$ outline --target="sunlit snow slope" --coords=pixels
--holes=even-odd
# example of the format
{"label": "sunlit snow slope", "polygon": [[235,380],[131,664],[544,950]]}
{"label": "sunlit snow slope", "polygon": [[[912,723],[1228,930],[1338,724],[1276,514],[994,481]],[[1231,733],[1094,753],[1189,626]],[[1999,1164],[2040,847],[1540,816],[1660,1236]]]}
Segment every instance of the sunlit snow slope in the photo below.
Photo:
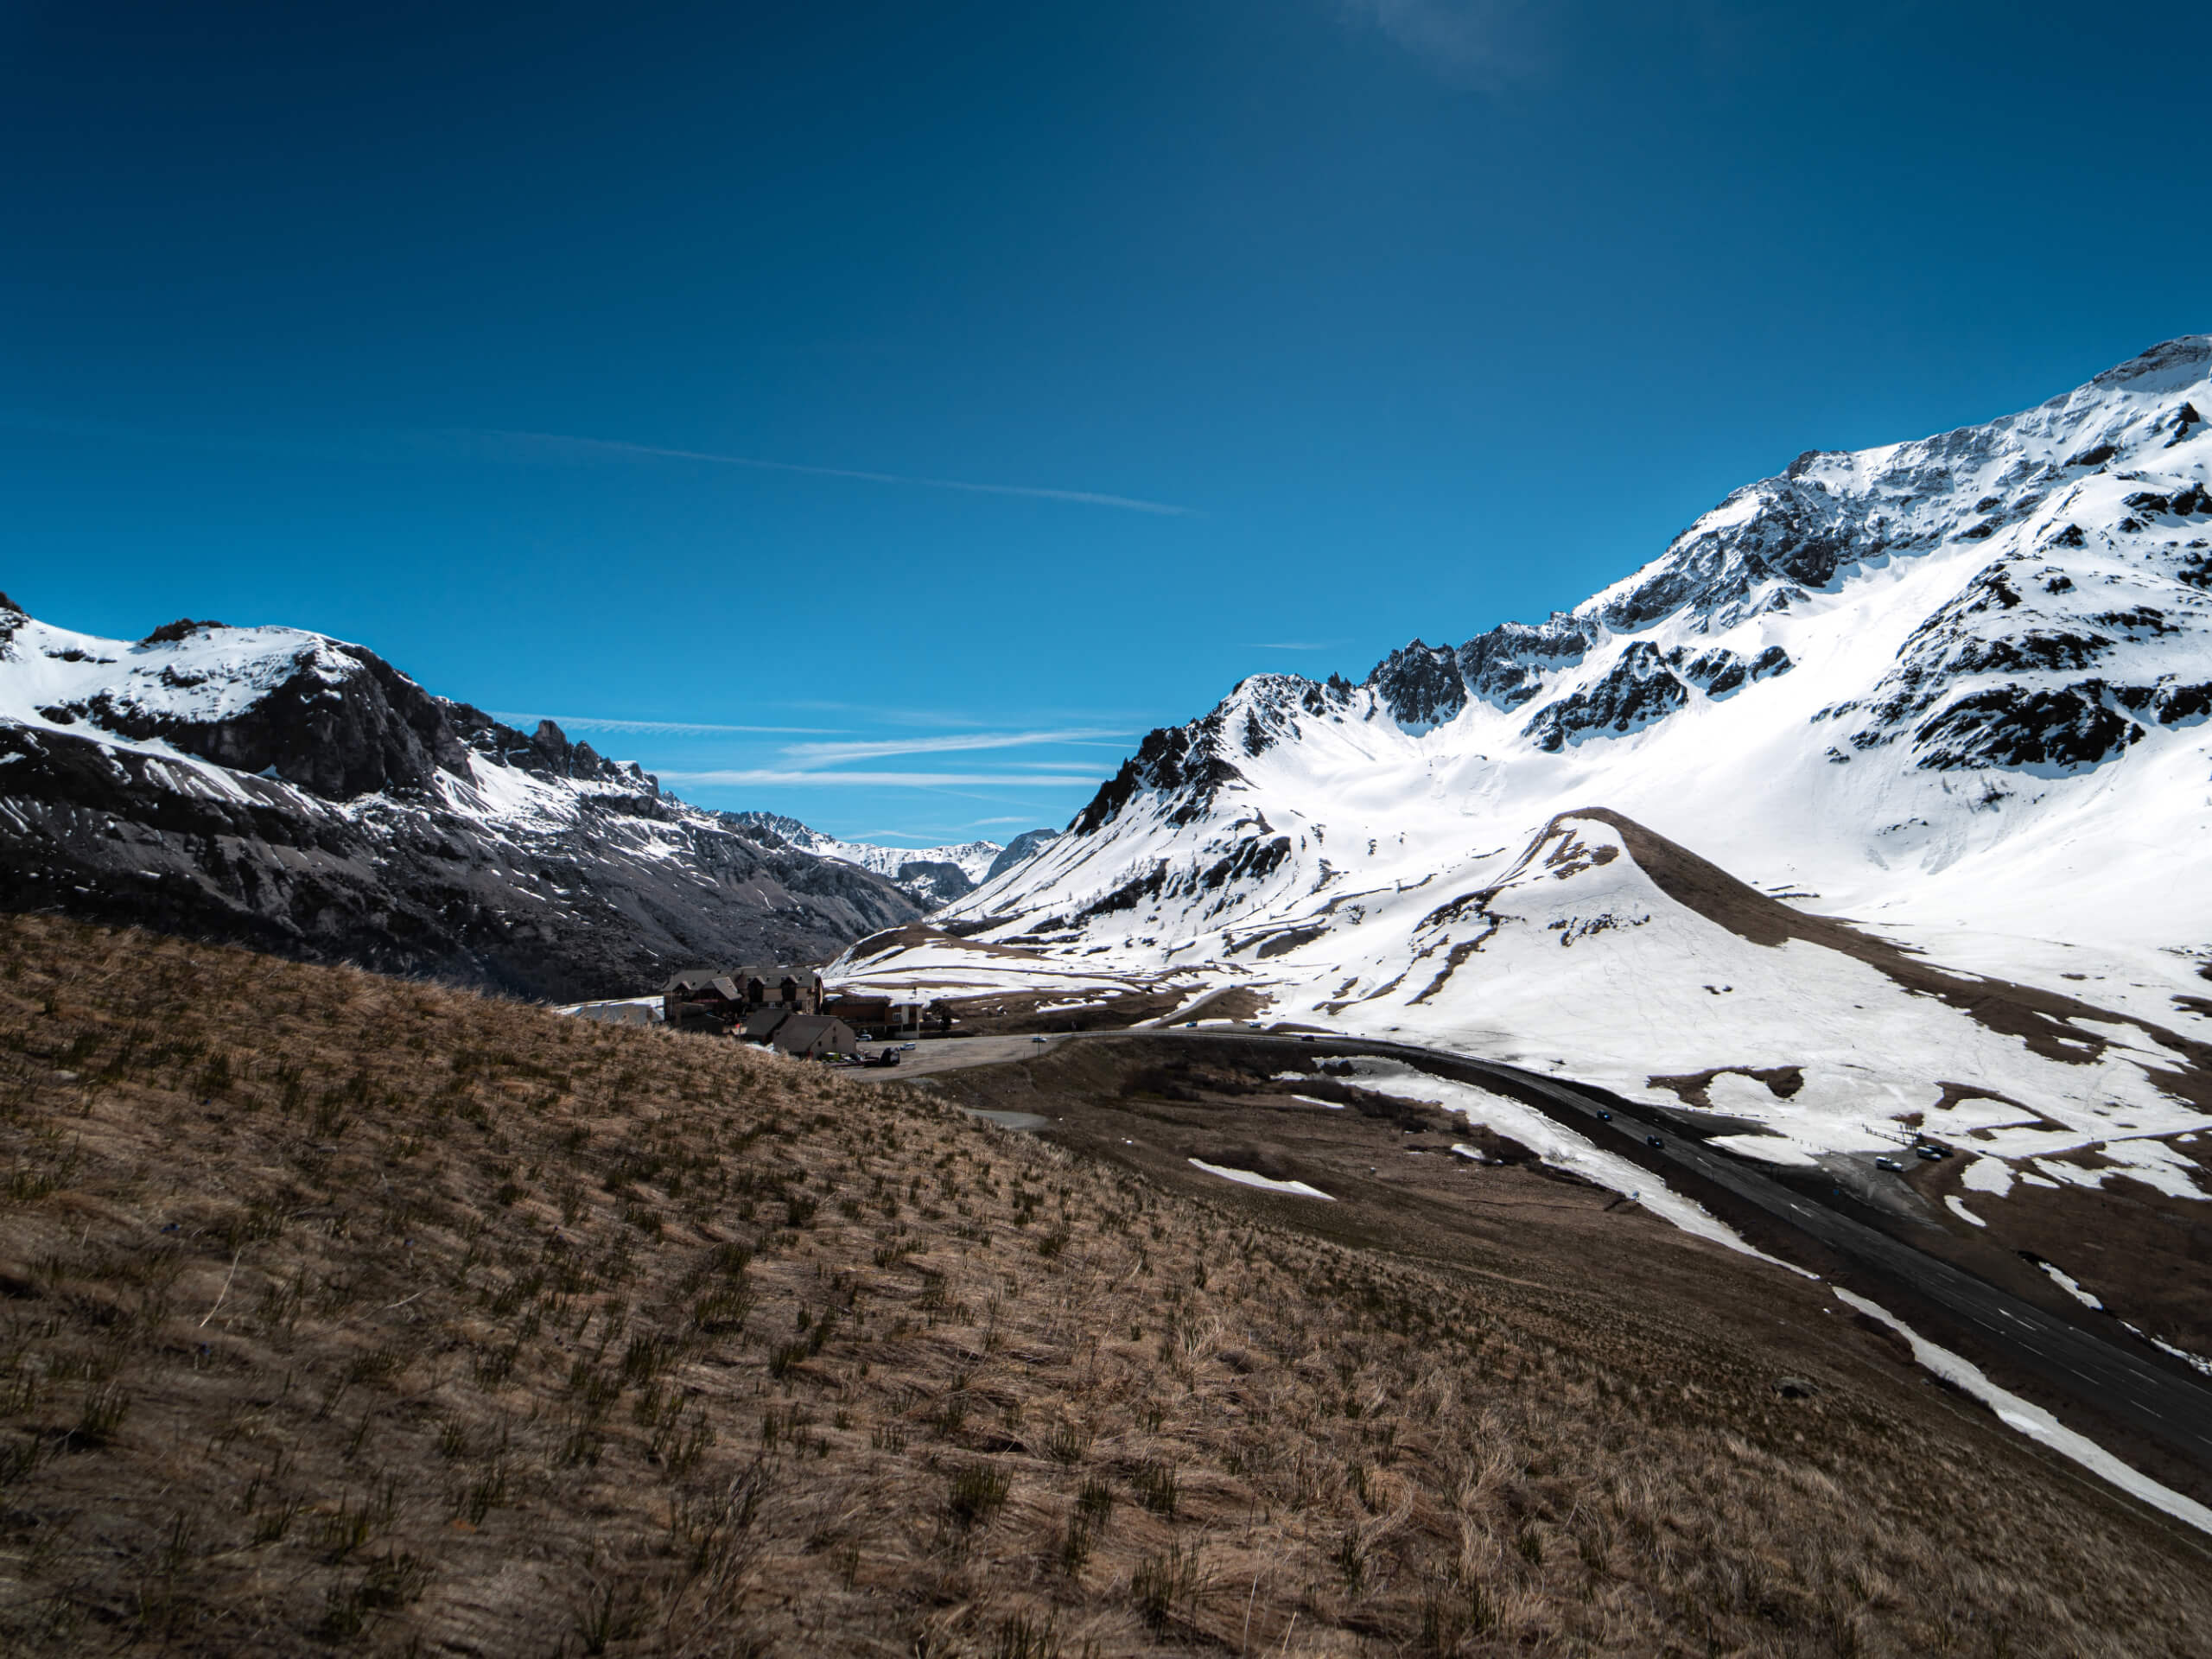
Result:
{"label": "sunlit snow slope", "polygon": [[1455,648],[1413,644],[1358,683],[1259,676],[1192,725],[1154,732],[1057,843],[954,905],[942,919],[976,944],[1012,944],[1122,973],[1190,967],[1270,988],[1279,1013],[1558,1068],[1649,1098],[1724,1109],[1808,1149],[1882,1147],[1911,1126],[1955,1132],[1999,1160],[1983,1180],[2096,1179],[2086,1162],[2193,1192],[2212,1094],[2212,890],[2204,851],[2212,822],[2212,338],[2173,340],[2036,410],[1924,440],[1856,454],[1813,453],[1726,499],[1635,575],[1541,625],[1507,624]]}

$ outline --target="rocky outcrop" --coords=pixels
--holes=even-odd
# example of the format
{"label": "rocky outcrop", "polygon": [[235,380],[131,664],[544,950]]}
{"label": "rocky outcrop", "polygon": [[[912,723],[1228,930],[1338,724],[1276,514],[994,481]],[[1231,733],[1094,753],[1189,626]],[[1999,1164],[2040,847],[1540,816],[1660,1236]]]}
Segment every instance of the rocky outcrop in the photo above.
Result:
{"label": "rocky outcrop", "polygon": [[1423,730],[1440,725],[1456,716],[1467,702],[1467,693],[1455,652],[1447,647],[1430,647],[1418,640],[1394,652],[1371,672],[1366,683],[1381,705],[1400,725],[1410,730]]}
{"label": "rocky outcrop", "polygon": [[1632,643],[1606,675],[1588,687],[1545,707],[1523,729],[1538,748],[1550,753],[1592,736],[1618,736],[1643,728],[1686,704],[1689,696],[1688,686],[1671,671],[1658,648],[1646,640]]}

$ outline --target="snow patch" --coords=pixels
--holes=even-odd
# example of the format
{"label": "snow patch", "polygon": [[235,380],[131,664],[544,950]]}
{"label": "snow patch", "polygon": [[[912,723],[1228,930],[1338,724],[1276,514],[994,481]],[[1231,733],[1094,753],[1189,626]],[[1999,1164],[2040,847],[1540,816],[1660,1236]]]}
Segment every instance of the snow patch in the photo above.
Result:
{"label": "snow patch", "polygon": [[1302,1196],[1332,1201],[1334,1197],[1307,1184],[1295,1180],[1275,1180],[1251,1172],[1211,1164],[1192,1156],[1187,1161],[1202,1171],[1238,1184],[1277,1193]]}

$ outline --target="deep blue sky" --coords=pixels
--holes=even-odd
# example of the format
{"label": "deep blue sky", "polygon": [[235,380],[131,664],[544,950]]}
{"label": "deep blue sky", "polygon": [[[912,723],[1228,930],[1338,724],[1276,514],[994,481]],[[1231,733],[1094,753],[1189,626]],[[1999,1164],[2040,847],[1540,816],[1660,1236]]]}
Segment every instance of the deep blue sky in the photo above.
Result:
{"label": "deep blue sky", "polygon": [[[198,4],[15,2],[0,9],[0,586],[46,620],[131,638],[178,615],[299,624],[370,644],[432,690],[503,711],[552,715],[706,804],[785,810],[836,833],[929,842],[1063,821],[1147,727],[1192,717],[1255,670],[1363,675],[1386,650],[1567,607],[1646,559],[1706,505],[1804,449],[1886,442],[2030,405],[2166,336],[2212,327],[2212,139],[2196,69],[2212,51],[2212,8],[2199,4],[1613,4],[1573,0],[1134,0],[1085,8],[988,0],[935,4]],[[804,729],[686,734],[590,721]]]}

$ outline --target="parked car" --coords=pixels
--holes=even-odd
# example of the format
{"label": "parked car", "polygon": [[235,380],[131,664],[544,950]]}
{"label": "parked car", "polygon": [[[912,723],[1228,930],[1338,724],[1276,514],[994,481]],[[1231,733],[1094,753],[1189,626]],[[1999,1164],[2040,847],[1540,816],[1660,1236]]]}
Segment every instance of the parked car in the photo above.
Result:
{"label": "parked car", "polygon": [[1885,1155],[1876,1156],[1875,1161],[1876,1168],[1894,1173],[1903,1171],[1904,1166],[1899,1160]]}
{"label": "parked car", "polygon": [[1655,1148],[1663,1148],[1664,1142],[1661,1136],[1654,1135],[1645,1136],[1645,1143],[1649,1147]]}
{"label": "parked car", "polygon": [[1916,1156],[1927,1161],[1937,1161],[1951,1156],[1951,1148],[1927,1144],[1921,1144],[1913,1148]]}

